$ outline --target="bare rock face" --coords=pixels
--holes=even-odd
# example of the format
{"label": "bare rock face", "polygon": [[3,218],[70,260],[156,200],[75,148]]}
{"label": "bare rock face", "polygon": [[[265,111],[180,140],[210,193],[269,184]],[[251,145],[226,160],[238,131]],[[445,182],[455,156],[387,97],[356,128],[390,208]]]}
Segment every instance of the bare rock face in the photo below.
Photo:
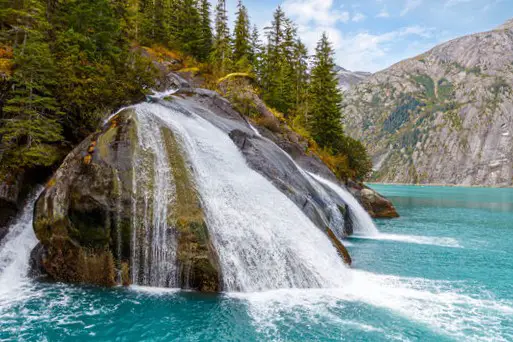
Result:
{"label": "bare rock face", "polygon": [[371,73],[358,71],[355,72],[347,70],[341,67],[337,67],[336,71],[340,89],[345,92],[349,90],[353,87],[360,83],[372,75]]}
{"label": "bare rock face", "polygon": [[513,181],[513,24],[511,20],[495,30],[462,37],[443,44],[419,56],[399,63],[366,79],[345,94],[344,108],[346,131],[355,138],[363,141],[374,160],[374,179],[381,182],[404,183],[504,186],[511,186]]}

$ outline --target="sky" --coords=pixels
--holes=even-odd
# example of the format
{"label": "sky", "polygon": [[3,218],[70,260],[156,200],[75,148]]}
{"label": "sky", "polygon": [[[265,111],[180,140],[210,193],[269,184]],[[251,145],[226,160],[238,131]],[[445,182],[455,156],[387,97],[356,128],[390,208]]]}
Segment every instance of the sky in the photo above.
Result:
{"label": "sky", "polygon": [[[323,31],[327,32],[336,52],[336,61],[340,66],[353,71],[365,71],[376,72],[402,60],[422,53],[441,43],[464,35],[491,30],[513,17],[513,0],[242,0],[249,12],[253,24],[262,29],[270,24],[273,12],[280,4],[286,13],[298,26],[300,37],[312,52]],[[230,19],[234,20],[237,0],[227,0]]]}

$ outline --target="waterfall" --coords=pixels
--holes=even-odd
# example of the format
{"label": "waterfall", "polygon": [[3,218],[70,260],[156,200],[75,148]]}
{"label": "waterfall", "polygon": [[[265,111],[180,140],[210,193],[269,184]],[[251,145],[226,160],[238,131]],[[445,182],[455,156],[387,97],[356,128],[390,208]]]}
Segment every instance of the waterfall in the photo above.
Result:
{"label": "waterfall", "polygon": [[346,190],[336,184],[321,177],[312,173],[309,173],[314,179],[323,184],[335,192],[349,207],[350,211],[351,219],[353,223],[353,227],[354,233],[364,235],[377,235],[379,232],[370,216],[355,198]]}
{"label": "waterfall", "polygon": [[327,236],[312,223],[298,207],[261,175],[248,167],[242,154],[227,134],[200,116],[154,104],[145,103],[138,106],[137,112],[151,113],[172,130],[180,141],[192,166],[205,212],[207,222],[213,243],[219,255],[223,277],[223,288],[228,291],[240,291],[247,292],[283,288],[304,288],[341,287],[348,274],[348,270]]}
{"label": "waterfall", "polygon": [[[273,141],[261,135],[257,128],[250,124],[249,126],[258,137],[276,147],[277,150],[296,168],[303,178],[305,182],[309,184],[315,195],[320,198],[322,203],[317,203],[317,201],[312,201],[310,202],[316,209],[322,219],[325,226],[330,228],[334,232],[338,239],[344,239],[347,235],[345,231],[345,221],[344,217],[339,209],[339,206],[347,204],[342,199],[338,203],[334,201],[333,196],[330,196],[322,184],[308,172],[298,165],[290,155],[282,149]],[[320,204],[325,208],[319,208]],[[326,212],[329,215],[325,215]]]}
{"label": "waterfall", "polygon": [[[132,280],[133,284],[162,287],[177,287],[176,255],[177,241],[169,223],[170,209],[174,200],[175,187],[159,123],[153,114],[145,110],[143,105],[135,106],[138,119],[137,133],[140,144],[134,159],[134,169],[133,188],[135,193],[133,201],[132,244]],[[138,220],[137,216],[143,218]]]}
{"label": "waterfall", "polygon": [[0,297],[1,297],[20,287],[26,281],[29,263],[30,254],[32,250],[36,245],[38,241],[34,233],[32,224],[34,207],[36,201],[42,191],[39,189],[28,199],[27,203],[22,211],[10,227],[9,232],[4,238],[0,246]]}

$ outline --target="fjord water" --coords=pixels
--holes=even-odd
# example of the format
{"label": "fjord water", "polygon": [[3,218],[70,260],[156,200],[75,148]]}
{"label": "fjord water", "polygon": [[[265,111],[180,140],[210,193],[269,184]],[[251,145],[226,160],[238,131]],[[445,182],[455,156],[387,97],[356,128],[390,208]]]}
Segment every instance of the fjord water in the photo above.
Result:
{"label": "fjord water", "polygon": [[[143,104],[136,107],[140,120],[158,121],[171,127],[181,142],[194,169],[198,189],[205,203],[207,220],[223,266],[225,294],[208,295],[163,288],[138,286],[109,289],[29,281],[26,277],[29,253],[35,243],[30,216],[32,199],[0,247],[0,340],[126,340],[233,341],[288,340],[357,341],[412,340],[513,341],[513,291],[509,282],[513,277],[513,259],[509,243],[513,237],[513,191],[508,189],[427,188],[399,186],[374,186],[394,201],[402,217],[391,221],[377,221],[379,232],[372,226],[345,242],[354,260],[353,270],[344,266],[327,240],[298,208],[261,176],[250,169],[229,138],[202,118],[173,111],[155,104]],[[135,249],[158,255],[163,272],[172,272],[173,249],[164,248],[165,235],[154,235],[151,247],[135,245]],[[172,199],[173,187],[164,183],[156,197]],[[150,273],[139,284],[160,284],[160,272]],[[146,148],[150,150],[159,142],[147,140]],[[333,185],[317,177],[318,182],[333,189]],[[147,219],[158,223],[159,215]],[[153,203],[155,212],[159,211],[158,203]],[[368,219],[358,215],[360,223]],[[147,139],[159,139],[155,134]]]}

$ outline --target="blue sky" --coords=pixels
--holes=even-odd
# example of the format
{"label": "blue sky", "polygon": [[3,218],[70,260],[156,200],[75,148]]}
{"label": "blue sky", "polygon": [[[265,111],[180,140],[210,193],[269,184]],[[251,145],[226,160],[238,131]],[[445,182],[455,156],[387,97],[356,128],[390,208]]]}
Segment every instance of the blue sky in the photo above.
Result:
{"label": "blue sky", "polygon": [[[513,17],[513,0],[283,0],[242,0],[248,9],[253,23],[261,29],[270,23],[273,10],[281,4],[286,13],[298,24],[301,38],[312,51],[322,32],[327,32],[335,47],[337,63],[348,69],[374,72],[385,68],[405,58],[416,56],[442,42],[464,35],[493,29]],[[235,12],[237,0],[227,0],[228,7],[232,20]]]}

